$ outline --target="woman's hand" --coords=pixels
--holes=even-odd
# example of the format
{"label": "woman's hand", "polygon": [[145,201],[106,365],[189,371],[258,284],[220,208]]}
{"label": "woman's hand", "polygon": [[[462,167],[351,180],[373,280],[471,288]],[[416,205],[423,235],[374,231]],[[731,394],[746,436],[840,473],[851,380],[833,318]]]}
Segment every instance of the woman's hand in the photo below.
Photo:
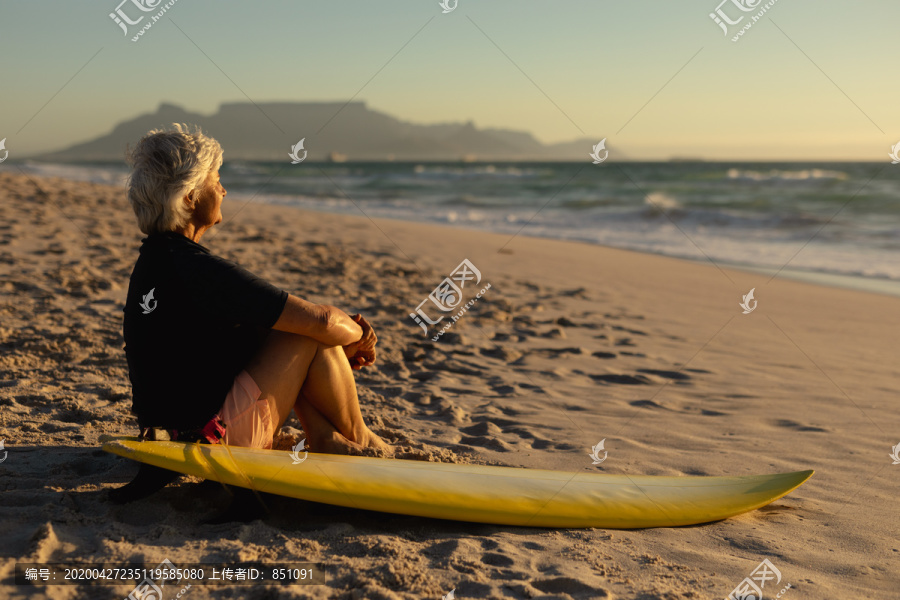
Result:
{"label": "woman's hand", "polygon": [[350,317],[362,328],[362,336],[359,341],[343,346],[343,348],[353,370],[358,370],[366,366],[370,366],[374,364],[376,360],[376,353],[375,346],[377,342],[377,338],[372,327],[359,313]]}

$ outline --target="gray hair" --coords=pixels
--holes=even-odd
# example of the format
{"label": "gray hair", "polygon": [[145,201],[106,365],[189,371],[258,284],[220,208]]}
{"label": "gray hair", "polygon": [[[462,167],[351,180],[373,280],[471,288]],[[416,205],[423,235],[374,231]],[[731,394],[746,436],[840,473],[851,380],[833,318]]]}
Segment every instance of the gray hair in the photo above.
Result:
{"label": "gray hair", "polygon": [[223,151],[219,143],[214,139],[203,134],[199,127],[192,127],[182,124],[173,124],[171,129],[152,130],[139,140],[135,148],[129,153],[128,162],[132,169],[127,185],[127,197],[135,213],[140,230],[147,235],[177,230],[186,225],[191,217],[182,199],[187,194],[196,194],[202,191],[209,173],[221,168]]}

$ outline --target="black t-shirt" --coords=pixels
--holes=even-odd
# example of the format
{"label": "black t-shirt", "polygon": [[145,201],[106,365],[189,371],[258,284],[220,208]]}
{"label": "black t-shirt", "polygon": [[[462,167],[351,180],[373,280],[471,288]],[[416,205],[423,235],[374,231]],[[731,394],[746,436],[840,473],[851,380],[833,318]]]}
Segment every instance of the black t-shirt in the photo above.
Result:
{"label": "black t-shirt", "polygon": [[278,319],[289,295],[231,262],[211,254],[208,249],[177,233],[152,234],[144,239],[137,262],[132,273],[124,313],[125,350],[133,393],[133,412],[137,415],[140,426],[185,429],[202,426],[220,410],[236,376],[259,349],[270,329]]}

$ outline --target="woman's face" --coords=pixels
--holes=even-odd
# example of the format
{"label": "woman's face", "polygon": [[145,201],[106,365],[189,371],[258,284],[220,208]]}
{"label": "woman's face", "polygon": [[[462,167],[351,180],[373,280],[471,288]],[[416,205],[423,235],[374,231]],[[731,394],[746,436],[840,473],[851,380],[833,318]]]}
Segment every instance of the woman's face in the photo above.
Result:
{"label": "woman's face", "polygon": [[227,192],[221,184],[218,169],[210,172],[197,200],[192,215],[192,219],[197,226],[206,228],[216,224],[222,221],[221,207],[223,199]]}

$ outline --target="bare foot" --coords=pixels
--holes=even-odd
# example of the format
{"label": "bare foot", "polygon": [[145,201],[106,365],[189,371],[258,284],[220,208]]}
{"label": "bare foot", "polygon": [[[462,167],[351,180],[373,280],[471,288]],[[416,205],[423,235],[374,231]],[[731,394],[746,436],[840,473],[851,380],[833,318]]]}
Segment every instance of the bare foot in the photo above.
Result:
{"label": "bare foot", "polygon": [[356,440],[349,439],[335,429],[328,431],[320,432],[316,435],[309,434],[307,449],[311,452],[348,455],[352,454],[359,455],[372,455],[371,449],[379,455],[386,456],[393,456],[393,448],[385,442],[377,435],[366,427],[362,434],[355,436]]}
{"label": "bare foot", "polygon": [[332,431],[310,441],[309,447],[309,451],[320,453],[348,455],[363,451],[364,446],[350,440],[335,430]]}
{"label": "bare foot", "polygon": [[365,433],[360,440],[360,444],[365,447],[373,449],[382,453],[386,456],[393,456],[393,448],[368,428],[367,427]]}

